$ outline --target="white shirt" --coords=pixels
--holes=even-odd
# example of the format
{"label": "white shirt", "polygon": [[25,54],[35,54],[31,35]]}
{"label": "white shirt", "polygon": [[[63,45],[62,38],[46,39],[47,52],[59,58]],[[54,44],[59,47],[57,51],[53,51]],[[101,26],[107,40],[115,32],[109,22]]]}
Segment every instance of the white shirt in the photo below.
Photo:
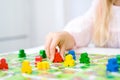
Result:
{"label": "white shirt", "polygon": [[[91,42],[92,38],[92,35],[93,21],[95,17],[94,16],[96,8],[96,4],[97,5],[99,4],[99,0],[93,0],[93,3],[91,7],[88,11],[87,13],[82,16],[80,16],[76,18],[71,21],[66,25],[64,30],[69,32],[73,37],[75,41],[76,45],[74,46],[77,48],[85,46],[89,46],[87,45]],[[112,19],[109,24],[110,29],[110,33],[111,37],[108,42],[107,41],[106,47],[115,48],[120,48],[120,6],[117,6],[113,5],[112,8],[112,15],[113,13]]]}

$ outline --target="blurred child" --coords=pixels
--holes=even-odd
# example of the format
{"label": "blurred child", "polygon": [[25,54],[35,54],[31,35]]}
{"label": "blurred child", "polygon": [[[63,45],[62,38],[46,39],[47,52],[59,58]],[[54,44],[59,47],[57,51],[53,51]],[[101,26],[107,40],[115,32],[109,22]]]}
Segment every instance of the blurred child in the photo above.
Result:
{"label": "blurred child", "polygon": [[107,47],[116,48],[120,48],[120,0],[93,0],[93,3],[91,7],[86,14],[77,18],[76,18],[70,22],[66,25],[64,30],[60,32],[54,32],[47,35],[45,47],[47,54],[48,57],[52,60],[53,60],[55,52],[55,48],[58,46],[60,48],[60,52],[63,57],[63,53],[64,55],[65,50],[69,50],[74,48],[78,48],[87,46],[91,43],[98,47]]}

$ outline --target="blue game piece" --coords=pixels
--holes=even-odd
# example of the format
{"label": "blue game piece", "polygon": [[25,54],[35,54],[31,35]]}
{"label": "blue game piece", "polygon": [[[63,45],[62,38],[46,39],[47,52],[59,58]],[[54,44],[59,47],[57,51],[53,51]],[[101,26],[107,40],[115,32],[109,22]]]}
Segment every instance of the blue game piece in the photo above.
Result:
{"label": "blue game piece", "polygon": [[110,72],[118,72],[118,67],[119,69],[118,65],[119,66],[117,63],[117,59],[115,58],[110,58],[108,61],[108,62],[107,66],[106,64],[107,68],[106,70]]}
{"label": "blue game piece", "polygon": [[69,49],[68,54],[71,54],[72,55],[74,60],[76,60],[75,50],[74,52],[74,50],[70,50]]}

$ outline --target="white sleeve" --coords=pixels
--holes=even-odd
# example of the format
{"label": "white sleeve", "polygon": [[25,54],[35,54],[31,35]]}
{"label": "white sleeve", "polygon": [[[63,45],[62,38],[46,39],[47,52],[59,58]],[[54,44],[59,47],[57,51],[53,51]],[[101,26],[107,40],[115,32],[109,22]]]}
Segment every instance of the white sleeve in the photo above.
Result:
{"label": "white sleeve", "polygon": [[99,0],[93,0],[92,7],[91,5],[90,9],[86,12],[87,13],[82,16],[80,16],[76,18],[71,21],[65,26],[64,31],[66,31],[70,33],[73,37],[75,41],[75,48],[83,47],[84,46],[88,46],[88,45],[91,40],[92,34],[92,30],[93,26],[94,16],[96,8],[97,5]]}

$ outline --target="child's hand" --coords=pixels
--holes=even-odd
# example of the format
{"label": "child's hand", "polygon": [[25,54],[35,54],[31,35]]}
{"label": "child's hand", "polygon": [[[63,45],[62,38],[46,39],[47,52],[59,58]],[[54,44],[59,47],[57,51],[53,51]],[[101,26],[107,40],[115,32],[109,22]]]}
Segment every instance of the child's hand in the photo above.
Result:
{"label": "child's hand", "polygon": [[73,47],[75,44],[75,42],[73,38],[69,33],[64,31],[65,32],[60,32],[50,33],[47,35],[45,47],[47,55],[48,58],[52,61],[54,58],[55,50],[57,46],[60,48],[60,52],[62,57],[63,57],[65,50],[69,50],[69,49],[73,48]]}

